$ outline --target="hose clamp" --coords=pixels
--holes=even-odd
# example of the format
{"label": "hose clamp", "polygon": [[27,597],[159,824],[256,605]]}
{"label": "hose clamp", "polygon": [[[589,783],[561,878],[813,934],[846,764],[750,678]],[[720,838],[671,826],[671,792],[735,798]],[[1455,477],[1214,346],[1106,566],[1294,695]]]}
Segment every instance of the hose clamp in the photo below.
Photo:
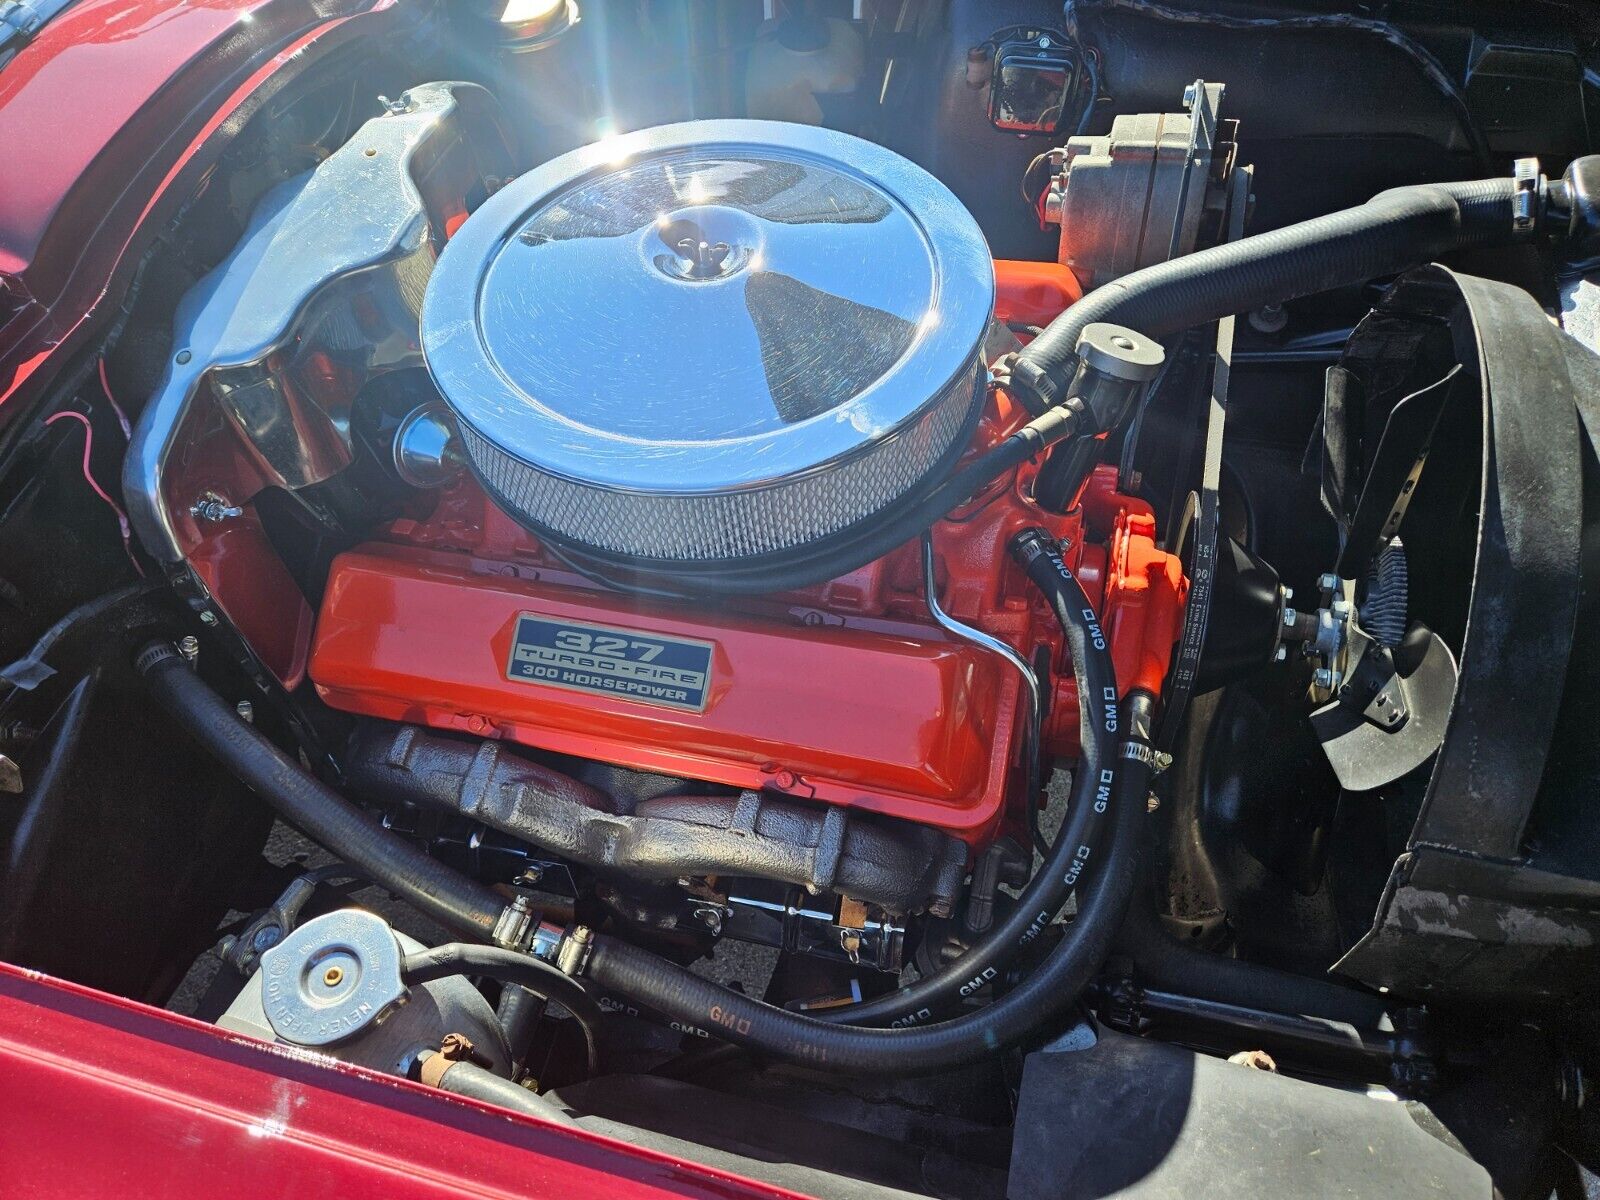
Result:
{"label": "hose clamp", "polygon": [[526,948],[531,930],[534,924],[534,915],[531,900],[527,895],[519,894],[501,912],[491,933],[492,943],[503,948],[520,951]]}
{"label": "hose clamp", "polygon": [[1512,207],[1512,232],[1519,235],[1531,233],[1534,229],[1542,208],[1545,181],[1540,172],[1539,161],[1536,157],[1526,157],[1515,160],[1512,175],[1514,187]]}
{"label": "hose clamp", "polygon": [[1154,774],[1159,774],[1170,768],[1174,757],[1169,753],[1158,750],[1146,742],[1129,740],[1123,743],[1121,753],[1122,758],[1140,763],[1150,769]]}
{"label": "hose clamp", "polygon": [[556,965],[566,975],[575,977],[581,975],[585,969],[593,952],[593,933],[587,926],[579,925],[571,930],[562,941],[556,953]]}

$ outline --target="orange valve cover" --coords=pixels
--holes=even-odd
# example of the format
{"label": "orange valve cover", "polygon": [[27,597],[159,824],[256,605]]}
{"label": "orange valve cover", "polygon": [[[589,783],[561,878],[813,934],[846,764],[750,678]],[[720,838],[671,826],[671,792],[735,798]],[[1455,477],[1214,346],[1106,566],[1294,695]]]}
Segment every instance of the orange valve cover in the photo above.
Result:
{"label": "orange valve cover", "polygon": [[561,753],[743,788],[766,788],[935,825],[972,841],[988,836],[1001,819],[1021,683],[1011,666],[990,651],[946,639],[936,627],[873,630],[703,609],[493,572],[470,556],[374,542],[339,557],[333,565],[317,629],[309,672],[326,704],[345,711],[509,740]]}

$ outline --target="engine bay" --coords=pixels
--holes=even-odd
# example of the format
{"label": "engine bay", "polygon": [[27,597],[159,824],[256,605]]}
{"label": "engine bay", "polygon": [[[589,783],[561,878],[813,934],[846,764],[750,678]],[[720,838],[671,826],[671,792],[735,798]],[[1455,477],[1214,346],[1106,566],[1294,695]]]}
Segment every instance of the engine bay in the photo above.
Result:
{"label": "engine bay", "polygon": [[1582,1084],[1600,1058],[1591,988],[1600,959],[1594,591],[1600,504],[1600,203],[1594,13],[1575,5],[1180,5],[1130,1],[416,4],[392,32],[306,62],[197,169],[94,349],[0,432],[4,614],[0,706],[0,959],[189,1015],[223,1029],[815,1195],[1035,1197],[1177,1193],[1572,1196],[1594,1186],[1600,1153]]}

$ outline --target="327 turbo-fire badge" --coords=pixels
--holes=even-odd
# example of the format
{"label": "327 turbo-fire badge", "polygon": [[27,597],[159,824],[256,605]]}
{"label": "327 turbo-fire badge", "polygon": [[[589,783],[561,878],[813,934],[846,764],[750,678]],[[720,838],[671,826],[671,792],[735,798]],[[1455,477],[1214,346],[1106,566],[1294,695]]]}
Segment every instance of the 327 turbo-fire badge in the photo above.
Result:
{"label": "327 turbo-fire badge", "polygon": [[709,690],[713,643],[524,613],[518,615],[506,676],[514,681],[544,684],[696,712],[705,708]]}

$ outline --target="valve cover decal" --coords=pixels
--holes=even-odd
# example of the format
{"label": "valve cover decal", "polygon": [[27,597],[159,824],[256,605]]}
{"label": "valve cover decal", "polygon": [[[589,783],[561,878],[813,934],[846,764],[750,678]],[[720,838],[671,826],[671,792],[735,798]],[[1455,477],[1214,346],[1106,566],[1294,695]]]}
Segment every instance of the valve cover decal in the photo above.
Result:
{"label": "valve cover decal", "polygon": [[695,712],[704,711],[709,690],[713,644],[708,642],[523,613],[518,618],[506,674],[510,680],[555,686]]}

